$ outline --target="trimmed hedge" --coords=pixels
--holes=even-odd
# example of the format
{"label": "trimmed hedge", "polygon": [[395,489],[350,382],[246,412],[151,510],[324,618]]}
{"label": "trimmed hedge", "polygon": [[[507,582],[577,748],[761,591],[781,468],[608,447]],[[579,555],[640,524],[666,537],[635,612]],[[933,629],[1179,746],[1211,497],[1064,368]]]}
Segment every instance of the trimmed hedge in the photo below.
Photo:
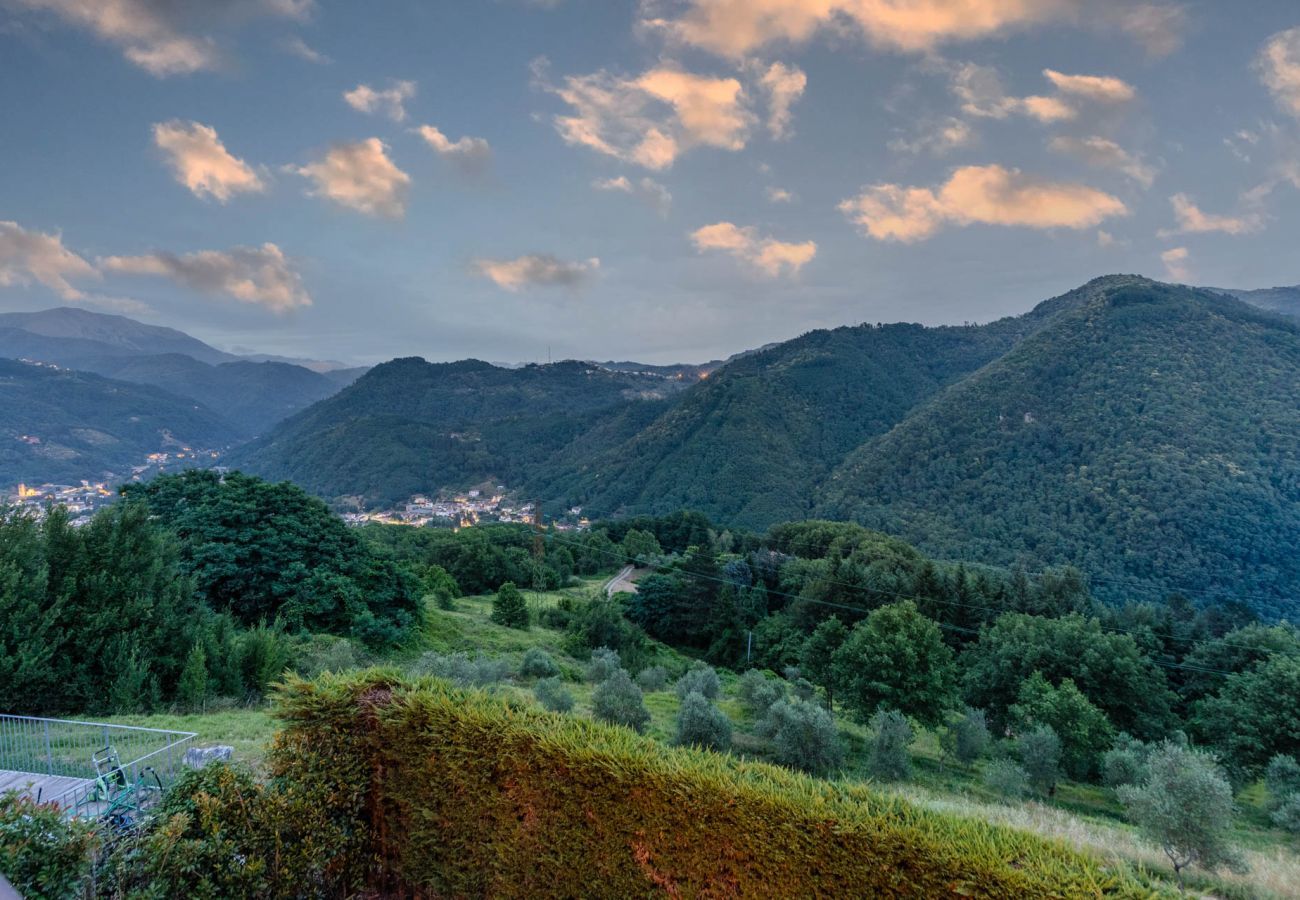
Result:
{"label": "trimmed hedge", "polygon": [[858,786],[819,781],[767,765],[740,763],[727,756],[665,747],[624,729],[518,708],[482,693],[458,691],[437,680],[404,681],[393,672],[373,670],[306,681],[293,679],[279,690],[279,714],[289,723],[273,755],[278,778],[320,777],[326,760],[313,758],[318,747],[336,765],[341,751],[367,757],[346,764],[351,773],[367,772],[364,797],[343,797],[343,820],[360,814],[370,843],[361,853],[371,888],[389,896],[670,897],[771,896],[998,897],[1037,898],[1154,896],[1127,874],[1106,870],[1097,860],[1033,835],[929,812]]}

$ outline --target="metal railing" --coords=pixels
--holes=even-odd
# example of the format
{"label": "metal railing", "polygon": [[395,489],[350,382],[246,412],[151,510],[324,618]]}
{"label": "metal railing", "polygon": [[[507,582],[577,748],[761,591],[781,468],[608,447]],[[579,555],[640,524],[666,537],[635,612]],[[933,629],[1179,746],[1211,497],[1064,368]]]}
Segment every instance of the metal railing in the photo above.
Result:
{"label": "metal railing", "polygon": [[84,779],[54,795],[39,796],[40,801],[57,803],[72,815],[95,790],[96,771],[93,756],[108,747],[116,752],[123,775],[132,783],[153,772],[164,787],[174,780],[182,766],[187,746],[196,737],[196,733],[93,722],[0,714],[0,769],[40,776]]}

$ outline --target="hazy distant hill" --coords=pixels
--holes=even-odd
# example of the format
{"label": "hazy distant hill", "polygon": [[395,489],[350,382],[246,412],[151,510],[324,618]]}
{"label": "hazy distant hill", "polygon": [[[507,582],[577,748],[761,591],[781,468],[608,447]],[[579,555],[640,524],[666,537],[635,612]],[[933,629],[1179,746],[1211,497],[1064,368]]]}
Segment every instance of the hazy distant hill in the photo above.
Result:
{"label": "hazy distant hill", "polygon": [[507,369],[474,360],[439,365],[408,357],[376,366],[340,393],[287,420],[269,434],[241,449],[231,457],[232,464],[271,478],[288,478],[327,498],[361,496],[372,502],[396,501],[417,493],[494,477],[514,487],[529,479],[532,468],[558,449],[590,433],[602,441],[617,441],[644,423],[638,412],[658,412],[664,399],[679,390],[678,383],[661,377],[619,373],[574,361]]}
{"label": "hazy distant hill", "polygon": [[87,349],[81,342],[92,341],[99,346],[99,355],[154,355],[180,353],[210,364],[233,361],[239,357],[218,350],[199,340],[174,329],[147,325],[122,316],[101,314],[77,308],[63,307],[36,312],[22,313],[0,313],[0,328],[14,328],[43,337],[75,341],[76,348]]}
{"label": "hazy distant hill", "polygon": [[1295,612],[1300,581],[1300,402],[1300,325],[1208,291],[1162,285],[1136,278],[1095,281],[1084,303],[1060,313],[1003,357],[944,391],[887,433],[856,449],[825,484],[818,511],[896,533],[936,555],[991,563],[1074,564],[1099,579],[1097,593],[1118,599],[1153,588],[1187,587],[1217,596],[1250,598],[1256,607]]}
{"label": "hazy distant hill", "polygon": [[1300,318],[1300,286],[1291,286],[1249,290],[1231,289],[1210,289],[1217,292],[1227,294],[1254,306],[1274,312]]}
{"label": "hazy distant hill", "polygon": [[209,409],[148,386],[117,382],[91,374],[0,359],[0,484],[8,485],[21,481],[67,483],[129,473],[130,467],[141,463],[149,453],[165,450],[175,451],[187,446],[206,449],[222,447],[237,439],[236,430]]}

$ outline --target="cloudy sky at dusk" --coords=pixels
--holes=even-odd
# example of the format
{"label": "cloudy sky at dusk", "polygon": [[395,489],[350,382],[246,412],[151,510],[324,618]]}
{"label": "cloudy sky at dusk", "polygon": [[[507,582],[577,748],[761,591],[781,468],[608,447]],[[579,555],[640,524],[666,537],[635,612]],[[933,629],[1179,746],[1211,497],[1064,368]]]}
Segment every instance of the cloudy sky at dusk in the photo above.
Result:
{"label": "cloudy sky at dusk", "polygon": [[371,362],[398,355],[516,361],[565,356],[697,362],[817,328],[866,321],[987,322],[1110,271],[1203,284],[1254,288],[1300,281],[1300,10],[1294,0],[1132,3],[1119,0],[407,0],[0,0],[0,311],[76,305],[181,328],[223,348]]}

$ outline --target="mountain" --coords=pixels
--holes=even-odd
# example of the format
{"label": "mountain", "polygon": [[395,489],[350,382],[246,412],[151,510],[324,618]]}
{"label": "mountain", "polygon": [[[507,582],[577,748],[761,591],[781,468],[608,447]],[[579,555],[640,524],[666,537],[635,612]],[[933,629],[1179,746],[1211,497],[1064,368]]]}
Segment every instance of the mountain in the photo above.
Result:
{"label": "mountain", "polygon": [[77,308],[63,307],[36,312],[0,314],[0,329],[18,329],[41,337],[73,342],[78,349],[89,349],[83,342],[90,341],[97,345],[98,355],[143,355],[182,354],[210,364],[234,361],[239,357],[218,350],[199,340],[174,329],[147,325],[122,316],[101,314]]}
{"label": "mountain", "polygon": [[1300,318],[1300,286],[1291,286],[1249,290],[1233,289],[1211,289],[1218,293],[1226,294],[1256,307],[1289,316]]}
{"label": "mountain", "polygon": [[1035,567],[1072,563],[1093,577],[1097,593],[1115,600],[1178,589],[1193,591],[1194,598],[1240,598],[1273,615],[1296,614],[1300,572],[1300,371],[1300,324],[1210,291],[1167,286],[1132,277],[1095,281],[1046,323],[1000,358],[941,392],[887,432],[853,451],[820,489],[817,513],[883,529],[942,557]]}
{"label": "mountain", "polygon": [[234,429],[211,410],[152,387],[114,381],[90,374],[0,358],[0,485],[23,481],[73,483],[83,479],[96,480],[129,473],[131,466],[143,463],[147,455],[157,451],[222,448],[238,438]]}
{"label": "mountain", "polygon": [[230,464],[273,478],[288,478],[327,498],[359,497],[372,504],[398,501],[416,493],[496,479],[513,487],[529,482],[532,469],[562,447],[586,439],[595,447],[622,440],[646,423],[681,386],[663,377],[613,372],[577,361],[506,369],[476,360],[439,364],[407,357],[376,366],[346,389],[280,424],[274,431],[231,454]]}

